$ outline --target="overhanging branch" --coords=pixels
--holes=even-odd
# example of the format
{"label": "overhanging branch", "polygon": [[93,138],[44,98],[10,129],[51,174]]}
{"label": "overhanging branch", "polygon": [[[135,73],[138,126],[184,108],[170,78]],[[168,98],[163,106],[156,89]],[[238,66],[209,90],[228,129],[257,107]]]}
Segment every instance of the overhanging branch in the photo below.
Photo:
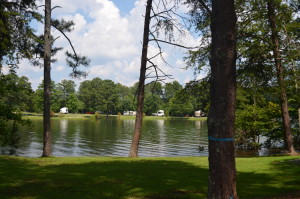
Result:
{"label": "overhanging branch", "polygon": [[54,25],[52,23],[52,26],[64,35],[64,36],[68,41],[73,51],[76,58],[76,66],[78,66],[78,61],[79,59],[75,50],[71,41],[66,34]]}
{"label": "overhanging branch", "polygon": [[158,39],[149,39],[149,41],[155,41],[164,43],[175,46],[187,49],[194,49],[198,47],[189,47],[174,43],[162,40]]}

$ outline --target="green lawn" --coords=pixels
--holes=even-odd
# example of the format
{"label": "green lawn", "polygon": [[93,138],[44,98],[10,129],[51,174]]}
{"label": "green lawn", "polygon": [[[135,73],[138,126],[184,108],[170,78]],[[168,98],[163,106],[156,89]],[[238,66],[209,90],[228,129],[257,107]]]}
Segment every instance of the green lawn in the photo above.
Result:
{"label": "green lawn", "polygon": [[[207,157],[187,157],[165,158],[140,158],[136,159],[124,158],[102,157],[66,158],[31,158],[4,156],[0,156],[0,198],[18,198],[27,199],[31,198],[52,199],[80,199],[89,198],[93,199],[114,198],[133,198],[156,199],[179,198],[206,198],[207,191],[208,165]],[[284,157],[237,158],[238,182],[238,194],[241,199],[254,198],[261,198],[284,195],[293,191],[300,190],[300,164],[299,157],[289,157]]]}

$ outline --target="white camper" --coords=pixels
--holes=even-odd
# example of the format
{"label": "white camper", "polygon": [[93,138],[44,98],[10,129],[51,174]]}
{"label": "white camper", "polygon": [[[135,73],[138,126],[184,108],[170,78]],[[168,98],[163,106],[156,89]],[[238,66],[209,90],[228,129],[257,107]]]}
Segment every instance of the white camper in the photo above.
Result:
{"label": "white camper", "polygon": [[195,117],[201,117],[202,113],[200,109],[199,111],[195,111],[194,113]]}
{"label": "white camper", "polygon": [[66,107],[64,107],[60,109],[60,113],[67,114],[68,114],[68,108]]}
{"label": "white camper", "polygon": [[125,116],[136,116],[136,111],[124,111],[123,114]]}
{"label": "white camper", "polygon": [[157,116],[165,117],[164,116],[164,110],[160,110],[157,112]]}

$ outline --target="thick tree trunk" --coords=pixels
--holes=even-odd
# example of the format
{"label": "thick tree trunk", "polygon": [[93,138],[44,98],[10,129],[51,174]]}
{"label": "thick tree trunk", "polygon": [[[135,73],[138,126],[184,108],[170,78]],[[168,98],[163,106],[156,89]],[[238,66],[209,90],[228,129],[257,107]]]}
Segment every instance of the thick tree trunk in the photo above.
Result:
{"label": "thick tree trunk", "polygon": [[300,131],[300,107],[298,110],[298,115],[299,127],[299,133]]}
{"label": "thick tree trunk", "polygon": [[280,93],[280,98],[282,117],[284,129],[285,141],[288,151],[292,154],[296,154],[296,152],[293,145],[293,139],[291,131],[290,119],[288,109],[287,95],[286,92],[284,80],[283,67],[281,61],[281,57],[279,47],[279,37],[276,25],[275,7],[274,4],[273,0],[268,0],[267,5],[268,13],[268,17],[271,30],[271,34],[273,50],[273,55],[275,62],[277,72],[277,76]]}
{"label": "thick tree trunk", "polygon": [[51,133],[50,106],[50,93],[51,75],[50,77],[51,65],[50,61],[51,59],[51,7],[51,0],[45,0],[45,15],[44,36],[44,106],[43,123],[44,127],[43,144],[43,152],[42,157],[47,157],[52,155],[51,144]]}
{"label": "thick tree trunk", "polygon": [[145,16],[144,27],[143,44],[142,51],[141,63],[140,74],[138,89],[137,96],[137,113],[135,122],[135,126],[133,138],[129,155],[129,157],[138,157],[138,150],[141,133],[143,116],[144,96],[145,79],[147,62],[148,58],[147,57],[149,38],[149,29],[150,25],[151,17],[152,0],[147,0],[146,12]]}
{"label": "thick tree trunk", "polygon": [[238,198],[236,190],[236,175],[234,143],[234,133],[236,89],[236,17],[234,5],[234,0],[213,0],[212,3],[211,29],[212,37],[211,68],[210,110],[208,120],[209,150],[209,189],[208,198],[213,199],[221,199]]}
{"label": "thick tree trunk", "polygon": [[299,129],[297,138],[298,148],[299,150],[300,148],[300,107],[298,110],[298,117]]}

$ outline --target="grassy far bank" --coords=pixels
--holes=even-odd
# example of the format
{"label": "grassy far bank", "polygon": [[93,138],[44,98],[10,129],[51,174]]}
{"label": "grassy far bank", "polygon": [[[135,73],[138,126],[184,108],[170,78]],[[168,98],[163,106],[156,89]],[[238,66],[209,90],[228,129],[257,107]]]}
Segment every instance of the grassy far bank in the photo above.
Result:
{"label": "grassy far bank", "polygon": [[[105,157],[67,158],[31,158],[4,156],[0,156],[0,198],[4,199],[7,198],[70,198],[74,199],[91,198],[131,198],[152,199],[183,198],[206,198],[207,190],[208,168],[208,162],[207,157],[187,157],[165,158],[140,158],[136,159]],[[286,194],[300,190],[300,161],[299,157],[258,157],[254,158],[237,158],[238,182],[238,194],[241,199],[254,198],[270,198],[276,196],[281,196],[285,198]]]}
{"label": "grassy far bank", "polygon": [[[173,120],[173,119],[177,120],[181,119],[179,120],[206,120],[206,117],[165,117],[151,116],[148,116],[144,117],[144,120]],[[64,118],[69,119],[88,119],[93,117],[95,115],[91,114],[57,114],[51,119],[60,119]],[[32,113],[28,113],[23,115],[23,119],[38,119],[43,117],[43,115],[42,114]],[[117,115],[109,115],[108,118],[118,118],[122,120],[123,119],[130,119],[134,120],[135,118],[135,116],[125,116],[121,115],[119,118]],[[106,115],[102,115],[101,114],[100,119],[105,119],[107,118]]]}

